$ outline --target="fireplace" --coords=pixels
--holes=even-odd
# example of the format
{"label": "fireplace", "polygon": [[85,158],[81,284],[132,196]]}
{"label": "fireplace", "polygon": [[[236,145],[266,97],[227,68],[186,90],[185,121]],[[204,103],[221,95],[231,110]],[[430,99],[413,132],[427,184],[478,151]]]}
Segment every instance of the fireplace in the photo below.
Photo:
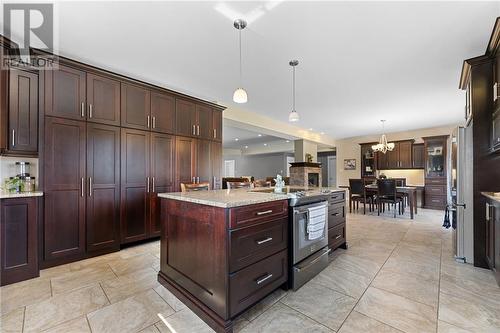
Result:
{"label": "fireplace", "polygon": [[297,162],[295,163],[291,163],[290,172],[290,186],[314,186],[316,187],[321,186],[322,182],[321,173],[321,163],[301,162]]}

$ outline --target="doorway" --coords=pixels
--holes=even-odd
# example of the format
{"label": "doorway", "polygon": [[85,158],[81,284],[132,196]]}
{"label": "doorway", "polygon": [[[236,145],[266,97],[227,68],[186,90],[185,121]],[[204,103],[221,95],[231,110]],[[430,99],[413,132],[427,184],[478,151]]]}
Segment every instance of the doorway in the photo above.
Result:
{"label": "doorway", "polygon": [[327,159],[327,167],[328,173],[327,171],[328,177],[328,186],[331,187],[335,187],[337,186],[336,177],[336,156],[328,156]]}

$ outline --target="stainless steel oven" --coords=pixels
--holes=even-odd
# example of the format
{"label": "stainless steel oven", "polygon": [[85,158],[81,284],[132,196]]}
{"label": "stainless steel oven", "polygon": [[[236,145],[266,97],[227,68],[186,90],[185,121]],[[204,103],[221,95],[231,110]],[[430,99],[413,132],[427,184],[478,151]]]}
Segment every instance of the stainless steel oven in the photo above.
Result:
{"label": "stainless steel oven", "polygon": [[297,206],[291,209],[292,232],[291,233],[292,237],[291,244],[292,244],[290,282],[292,289],[296,290],[328,265],[328,201],[321,201],[319,202]]}

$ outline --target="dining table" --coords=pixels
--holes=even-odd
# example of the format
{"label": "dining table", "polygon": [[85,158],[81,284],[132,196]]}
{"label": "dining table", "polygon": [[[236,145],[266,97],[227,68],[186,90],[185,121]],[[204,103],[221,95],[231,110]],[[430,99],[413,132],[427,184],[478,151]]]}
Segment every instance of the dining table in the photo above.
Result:
{"label": "dining table", "polygon": [[[410,218],[414,220],[414,215],[417,214],[417,192],[418,188],[413,186],[396,186],[396,192],[399,193],[407,194],[408,196],[408,202],[410,210]],[[377,190],[377,184],[368,184],[366,185],[365,186],[366,190],[370,192],[376,192]]]}

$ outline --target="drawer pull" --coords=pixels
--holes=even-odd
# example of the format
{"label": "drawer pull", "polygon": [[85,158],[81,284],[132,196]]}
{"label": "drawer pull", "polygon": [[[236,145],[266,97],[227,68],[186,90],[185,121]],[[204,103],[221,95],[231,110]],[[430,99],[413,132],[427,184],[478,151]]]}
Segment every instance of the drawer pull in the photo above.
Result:
{"label": "drawer pull", "polygon": [[441,201],[439,200],[432,200],[432,202],[439,203]]}
{"label": "drawer pull", "polygon": [[337,235],[335,238],[336,241],[337,239],[341,238],[341,235]]}
{"label": "drawer pull", "polygon": [[268,238],[258,241],[255,242],[259,245],[260,245],[268,242],[273,240],[273,238],[272,237],[268,237]]}
{"label": "drawer pull", "polygon": [[273,210],[267,210],[265,211],[257,212],[256,214],[259,216],[269,214],[273,212]]}
{"label": "drawer pull", "polygon": [[272,277],[274,275],[272,274],[268,274],[268,275],[260,279],[259,278],[256,282],[258,286],[259,285],[261,284]]}
{"label": "drawer pull", "polygon": [[330,215],[334,216],[338,216],[340,214],[337,212]]}

